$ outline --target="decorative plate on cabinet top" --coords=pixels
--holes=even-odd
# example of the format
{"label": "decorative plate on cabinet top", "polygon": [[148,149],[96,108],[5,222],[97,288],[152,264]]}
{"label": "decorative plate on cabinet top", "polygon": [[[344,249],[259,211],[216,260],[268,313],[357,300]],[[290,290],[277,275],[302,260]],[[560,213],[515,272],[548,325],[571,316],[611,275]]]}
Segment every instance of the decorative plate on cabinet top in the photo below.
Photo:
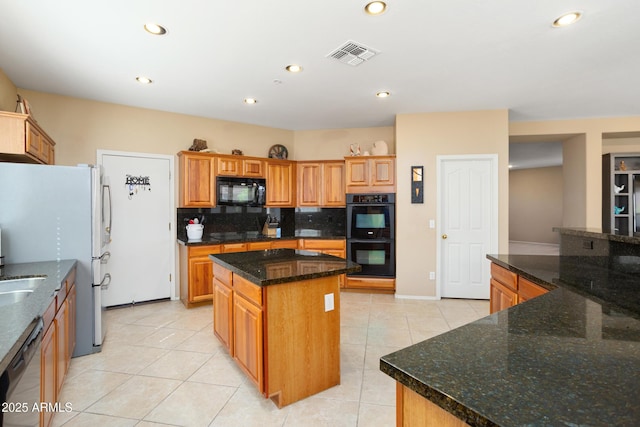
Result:
{"label": "decorative plate on cabinet top", "polygon": [[288,157],[288,152],[287,148],[283,145],[279,144],[274,144],[269,150],[268,157],[270,158],[281,159],[287,159]]}

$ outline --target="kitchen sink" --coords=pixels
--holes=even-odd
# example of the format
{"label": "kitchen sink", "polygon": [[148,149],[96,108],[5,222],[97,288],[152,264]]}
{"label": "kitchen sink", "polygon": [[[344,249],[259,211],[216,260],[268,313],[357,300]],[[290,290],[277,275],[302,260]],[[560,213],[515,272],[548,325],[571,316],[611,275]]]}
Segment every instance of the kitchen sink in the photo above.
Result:
{"label": "kitchen sink", "polygon": [[32,294],[34,290],[46,277],[38,276],[36,277],[28,277],[16,279],[0,280],[0,306],[10,305],[19,302],[23,300]]}
{"label": "kitchen sink", "polygon": [[13,304],[22,301],[33,293],[33,289],[24,289],[22,290],[4,291],[0,291],[0,306],[3,306]]}

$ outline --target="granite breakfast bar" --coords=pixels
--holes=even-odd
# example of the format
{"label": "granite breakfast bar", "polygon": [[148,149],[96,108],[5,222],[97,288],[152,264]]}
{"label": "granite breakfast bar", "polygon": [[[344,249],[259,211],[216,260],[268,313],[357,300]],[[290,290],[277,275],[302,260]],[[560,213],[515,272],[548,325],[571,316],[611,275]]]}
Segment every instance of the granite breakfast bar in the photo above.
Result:
{"label": "granite breakfast bar", "polygon": [[[573,237],[560,244],[573,249],[560,256],[487,255],[490,261],[550,291],[545,294],[446,333],[382,357],[379,368],[397,381],[397,424],[432,426],[640,426],[640,406],[636,401],[640,388],[637,374],[640,370],[640,246],[619,246],[616,238],[577,231],[565,231]],[[630,240],[622,243],[637,245],[636,241]]]}
{"label": "granite breakfast bar", "polygon": [[238,365],[264,396],[272,399],[279,408],[340,384],[340,289],[346,273],[360,271],[360,266],[348,260],[315,252],[286,249],[208,255],[214,264],[213,303],[214,333],[225,346]]}

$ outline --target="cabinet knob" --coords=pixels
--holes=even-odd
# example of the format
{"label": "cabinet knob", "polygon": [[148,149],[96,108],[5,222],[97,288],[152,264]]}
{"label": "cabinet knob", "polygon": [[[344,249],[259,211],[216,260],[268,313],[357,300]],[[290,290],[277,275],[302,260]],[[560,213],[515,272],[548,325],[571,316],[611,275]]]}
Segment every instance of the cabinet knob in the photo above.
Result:
{"label": "cabinet knob", "polygon": [[447,234],[443,234],[442,237],[442,239],[447,239],[448,238]]}

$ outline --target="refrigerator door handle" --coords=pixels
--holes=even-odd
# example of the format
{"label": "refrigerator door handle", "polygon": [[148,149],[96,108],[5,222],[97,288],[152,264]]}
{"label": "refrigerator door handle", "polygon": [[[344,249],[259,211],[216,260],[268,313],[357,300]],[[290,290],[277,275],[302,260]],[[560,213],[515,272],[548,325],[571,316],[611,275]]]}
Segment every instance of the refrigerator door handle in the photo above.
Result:
{"label": "refrigerator door handle", "polygon": [[111,281],[111,276],[108,272],[104,277],[100,284],[94,284],[93,287],[100,287],[104,290],[108,289],[109,286]]}
{"label": "refrigerator door handle", "polygon": [[98,261],[99,259],[101,264],[106,264],[108,261],[111,255],[109,251],[108,251],[104,253],[99,257],[98,256]]}
{"label": "refrigerator door handle", "polygon": [[109,217],[108,224],[105,228],[105,241],[102,243],[111,243],[112,219],[111,193],[110,185],[103,185],[103,191],[106,190],[105,196],[106,198],[105,204],[108,205]]}

